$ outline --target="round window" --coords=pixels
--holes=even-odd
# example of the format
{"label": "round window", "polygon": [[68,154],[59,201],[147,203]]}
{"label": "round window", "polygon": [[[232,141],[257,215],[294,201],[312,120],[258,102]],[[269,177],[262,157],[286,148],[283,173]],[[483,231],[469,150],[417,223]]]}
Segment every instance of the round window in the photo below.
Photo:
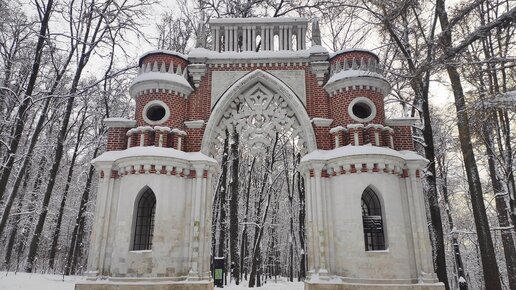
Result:
{"label": "round window", "polygon": [[160,124],[164,122],[168,119],[170,112],[169,114],[169,109],[167,105],[163,102],[158,100],[154,100],[146,104],[143,110],[143,117],[146,123],[154,125],[159,124]]}
{"label": "round window", "polygon": [[358,97],[353,100],[350,104],[348,108],[348,112],[352,119],[359,122],[367,122],[372,120],[376,115],[376,108],[373,102],[369,99],[365,97]]}
{"label": "round window", "polygon": [[159,121],[165,117],[166,112],[165,108],[158,104],[156,104],[147,109],[146,114],[147,118],[152,121]]}

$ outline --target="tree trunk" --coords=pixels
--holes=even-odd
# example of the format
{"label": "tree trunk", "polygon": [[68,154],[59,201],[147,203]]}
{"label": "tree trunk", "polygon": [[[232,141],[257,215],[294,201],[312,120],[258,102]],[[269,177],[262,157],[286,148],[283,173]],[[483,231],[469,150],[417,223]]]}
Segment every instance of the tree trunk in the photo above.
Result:
{"label": "tree trunk", "polygon": [[[298,280],[301,281],[306,277],[306,260],[305,237],[305,194],[304,179],[299,171],[296,172],[297,180],[297,184],[299,200],[299,234],[300,246],[301,252],[300,265],[299,264],[300,270]],[[300,154],[297,154],[297,163],[299,164],[301,158]]]}
{"label": "tree trunk", "polygon": [[[469,192],[471,201],[480,250],[485,284],[486,289],[493,290],[502,289],[500,279],[499,272],[488,220],[486,212],[480,180],[471,140],[469,120],[465,102],[461,79],[456,67],[451,64],[452,60],[446,63],[446,68],[451,84],[454,96],[458,122],[459,139],[467,176]],[[445,6],[445,0],[437,0],[436,5],[436,13],[439,19],[443,33],[442,42],[442,46],[445,51],[452,46],[452,40],[451,29]]]}
{"label": "tree trunk", "polygon": [[[453,254],[456,268],[457,277],[456,279],[460,290],[468,290],[468,286],[466,278],[465,271],[462,260],[462,257],[458,241],[458,234],[454,232],[451,233]],[[437,159],[437,163],[439,170],[439,176],[441,180],[441,190],[443,195],[449,228],[452,232],[455,229],[451,212],[451,206],[449,202],[448,181],[447,176],[447,172],[445,168],[444,161],[444,157]]]}
{"label": "tree trunk", "polygon": [[[89,201],[91,186],[92,181],[94,173],[94,166],[90,164],[90,166],[85,186],[82,196],[78,214],[75,222],[72,237],[68,251],[67,256],[64,272],[65,275],[71,275],[75,273],[76,269],[77,261],[79,256],[82,251],[82,244],[85,228],[86,221],[87,205]],[[96,147],[93,153],[93,159],[97,156],[99,149],[100,148]]]}
{"label": "tree trunk", "polygon": [[52,240],[49,257],[49,268],[54,269],[55,260],[55,256],[58,248],[58,242],[61,229],[61,225],[65,207],[66,203],[67,197],[72,179],[75,164],[79,151],[79,144],[81,143],[84,132],[83,128],[85,123],[86,117],[87,105],[84,109],[84,111],[81,122],[77,130],[77,136],[73,153],[70,163],[67,175],[67,178],[60,205],[55,228]]}
{"label": "tree trunk", "polygon": [[[0,174],[0,204],[7,189],[7,185],[15,160],[15,155],[17,151],[24,127],[26,112],[33,100],[32,95],[40,69],[40,63],[44,48],[47,38],[48,26],[52,10],[53,10],[53,0],[48,0],[43,13],[43,17],[41,20],[41,25],[35,51],[33,63],[28,83],[24,93],[24,97],[17,111],[15,121],[13,133],[10,145],[9,146],[5,155],[7,159]],[[0,236],[2,232],[0,228]]]}
{"label": "tree trunk", "polygon": [[[92,19],[96,14],[101,12],[93,12],[97,8],[92,4],[87,8],[91,11],[87,12],[88,18],[84,20],[86,24],[81,53],[77,65],[75,73],[69,92],[69,97],[67,101],[60,129],[58,135],[53,164],[49,172],[50,177],[43,198],[43,202],[34,233],[30,243],[28,256],[25,268],[26,272],[32,273],[43,228],[48,211],[48,206],[55,183],[55,179],[58,173],[64,150],[64,143],[68,129],[69,122],[73,107],[74,100],[76,95],[83,70],[89,60],[89,57],[94,48],[88,45],[94,45],[98,31],[103,18],[99,19],[98,27],[93,27]],[[90,32],[93,33],[90,40]]]}
{"label": "tree trunk", "polygon": [[244,268],[244,257],[247,257],[248,253],[248,238],[247,227],[249,211],[250,194],[252,181],[252,176],[254,167],[256,160],[254,156],[251,165],[248,172],[247,171],[248,181],[245,196],[246,200],[245,207],[244,223],[243,225],[241,245],[240,250],[240,259],[241,273],[245,271],[245,275],[244,279],[247,279],[248,268],[246,265]]}
{"label": "tree trunk", "polygon": [[224,141],[224,146],[222,160],[222,167],[220,190],[219,194],[220,202],[220,210],[219,223],[220,227],[219,234],[219,241],[218,246],[217,257],[225,257],[225,245],[227,226],[226,220],[227,218],[226,207],[227,209],[227,184],[228,170],[229,140],[230,136],[228,131],[226,129],[226,137]]}
{"label": "tree trunk", "polygon": [[28,178],[27,174],[25,174],[22,193],[19,195],[17,204],[16,208],[16,212],[11,222],[12,226],[10,233],[8,242],[4,258],[4,268],[8,271],[10,270],[11,262],[11,257],[16,239],[17,234],[18,232],[19,224],[23,208],[23,201],[28,183]]}
{"label": "tree trunk", "polygon": [[232,136],[233,140],[230,147],[230,153],[232,162],[230,183],[229,185],[231,193],[231,198],[229,206],[230,214],[230,253],[231,259],[232,276],[235,281],[236,285],[239,285],[240,273],[240,265],[238,244],[239,226],[238,201],[239,193],[239,134],[235,131]]}
{"label": "tree trunk", "polygon": [[[249,282],[249,287],[261,286],[260,272],[261,264],[261,254],[260,256],[261,249],[260,245],[262,239],[271,198],[272,196],[272,190],[271,188],[272,184],[268,184],[269,176],[269,175],[274,167],[275,159],[275,154],[278,141],[279,137],[277,132],[276,134],[275,141],[272,149],[270,155],[270,160],[271,161],[267,160],[268,165],[264,174],[264,178],[262,180],[262,186],[259,197],[260,200],[258,209],[257,210],[257,225],[259,225],[257,230],[255,230],[255,238],[253,244],[253,250],[251,254],[251,262],[252,260]],[[267,194],[267,199],[263,213],[263,214],[260,218],[261,210],[261,202],[265,189],[266,185],[270,185],[269,186]]]}

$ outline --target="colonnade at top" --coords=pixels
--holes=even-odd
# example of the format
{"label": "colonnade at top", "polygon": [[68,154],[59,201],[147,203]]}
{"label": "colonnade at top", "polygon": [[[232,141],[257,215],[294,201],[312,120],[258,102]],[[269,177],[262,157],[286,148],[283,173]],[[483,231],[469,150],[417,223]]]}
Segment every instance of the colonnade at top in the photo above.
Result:
{"label": "colonnade at top", "polygon": [[286,50],[294,51],[307,49],[305,42],[308,20],[304,18],[231,18],[229,19],[214,19],[210,21],[211,34],[213,39],[212,51],[223,52],[262,51],[269,51]]}

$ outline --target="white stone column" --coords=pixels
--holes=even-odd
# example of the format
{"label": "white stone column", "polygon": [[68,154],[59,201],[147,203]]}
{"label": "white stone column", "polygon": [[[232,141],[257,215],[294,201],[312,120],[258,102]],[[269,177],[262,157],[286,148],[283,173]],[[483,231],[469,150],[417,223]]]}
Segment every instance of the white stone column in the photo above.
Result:
{"label": "white stone column", "polygon": [[229,50],[227,51],[234,51],[234,27],[228,27],[229,33]]}
{"label": "white stone column", "polygon": [[292,47],[293,46],[292,39],[292,26],[288,26],[288,33],[287,46],[288,44],[287,50],[293,50]]}
{"label": "white stone column", "polygon": [[229,34],[228,27],[225,27],[224,30],[224,51],[226,51],[226,53],[229,49]]}
{"label": "white stone column", "polygon": [[220,52],[220,27],[216,27],[215,30],[215,37],[214,41],[215,45],[215,51]]}
{"label": "white stone column", "polygon": [[297,27],[296,42],[296,48],[297,50],[301,50],[302,48],[301,49],[301,44],[304,40],[302,42],[302,36],[301,38],[302,32],[301,34],[302,29],[301,26],[299,26]]}
{"label": "white stone column", "polygon": [[[332,178],[330,173],[330,178],[325,178],[324,181],[325,212],[326,216],[325,216],[327,223],[326,222],[327,246],[326,250],[327,252],[327,269],[329,273],[333,272],[335,268],[335,250],[334,243],[335,239],[333,234],[334,228],[333,200],[332,189],[331,191],[332,185]],[[332,170],[341,170],[333,168]]]}
{"label": "white stone column", "polygon": [[304,27],[302,27],[301,38],[300,36],[301,42],[300,42],[301,44],[301,49],[304,50],[306,49],[306,28]]}
{"label": "white stone column", "polygon": [[313,183],[310,174],[310,170],[306,168],[305,177],[305,186],[306,194],[305,198],[306,208],[306,221],[307,243],[306,255],[308,262],[308,274],[310,275],[315,274],[316,264],[316,253],[315,255],[316,243],[315,238],[316,238],[314,218],[314,203],[312,202],[313,198],[313,192],[312,187]]}
{"label": "white stone column", "polygon": [[108,178],[108,188],[106,201],[105,208],[105,213],[103,221],[103,225],[101,235],[101,241],[99,251],[99,269],[100,273],[103,273],[105,266],[106,251],[108,243],[110,236],[110,230],[111,219],[116,216],[117,208],[117,199],[118,195],[115,191],[115,178],[111,178],[111,172],[114,168],[110,169],[107,176],[105,174],[104,178]]}
{"label": "white stone column", "polygon": [[432,258],[431,254],[432,250],[429,238],[429,235],[427,223],[425,206],[423,196],[423,191],[420,182],[416,176],[416,172],[419,168],[419,164],[413,164],[407,163],[408,173],[411,186],[411,194],[413,197],[417,229],[417,239],[418,243],[415,245],[419,251],[421,273],[419,271],[421,282],[433,282],[434,271]]}
{"label": "white stone column", "polygon": [[242,44],[242,50],[244,51],[248,51],[247,36],[248,31],[248,27],[247,26],[243,26],[242,29],[242,37],[243,35]]}
{"label": "white stone column", "polygon": [[269,33],[269,30],[267,26],[262,26],[262,48],[264,51],[268,51],[269,49],[269,41],[268,37]]}
{"label": "white stone column", "polygon": [[324,225],[323,208],[323,201],[322,197],[323,193],[323,187],[321,177],[323,166],[322,164],[315,164],[314,166],[315,186],[315,190],[312,195],[315,195],[317,223],[317,229],[318,243],[316,248],[319,258],[319,264],[317,270],[320,275],[327,275],[326,262],[324,250],[326,244],[325,237]]}
{"label": "white stone column", "polygon": [[[190,225],[188,229],[189,234],[189,238],[188,242],[189,246],[189,253],[190,269],[188,275],[188,280],[195,281],[199,279],[199,270],[198,259],[199,255],[198,246],[199,246],[198,239],[198,230],[199,224],[197,214],[197,205],[199,198],[197,191],[197,178],[191,180],[192,182],[190,189],[186,191],[191,199],[190,200],[190,219],[189,223]],[[186,177],[190,174],[190,170],[186,169],[176,169],[176,175],[179,179],[181,170],[183,170],[185,181],[191,181]]]}
{"label": "white stone column", "polygon": [[99,173],[104,170],[104,177],[99,179],[98,185],[97,198],[95,210],[94,221],[91,233],[90,241],[90,246],[88,254],[88,263],[86,275],[89,277],[94,278],[97,276],[102,275],[100,259],[101,254],[100,252],[104,229],[106,225],[106,215],[110,205],[108,203],[108,198],[111,189],[110,176],[111,165],[106,166],[98,166],[95,170]]}
{"label": "white stone column", "polygon": [[284,26],[280,25],[279,28],[278,39],[279,37],[279,50],[283,50],[283,40],[284,42],[283,35],[283,30]]}
{"label": "white stone column", "polygon": [[211,217],[212,209],[212,186],[213,170],[208,169],[206,178],[203,178],[203,187],[204,191],[203,198],[203,205],[201,217],[201,221],[203,221],[202,236],[202,248],[201,255],[202,259],[201,274],[201,278],[210,278],[210,262],[209,258],[211,247],[211,227],[212,221]]}
{"label": "white stone column", "polygon": [[415,271],[419,276],[422,271],[421,266],[421,253],[418,249],[419,247],[417,223],[416,210],[414,199],[414,193],[412,187],[410,178],[404,178],[400,180],[402,180],[405,185],[406,189],[408,205],[408,212],[409,216],[412,235],[413,254],[415,261],[415,267],[416,267]]}
{"label": "white stone column", "polygon": [[251,31],[252,32],[251,35],[252,51],[256,51],[256,45],[257,47],[256,39],[257,35],[256,37],[256,26],[252,26]]}
{"label": "white stone column", "polygon": [[194,206],[195,214],[193,231],[194,229],[194,242],[197,246],[197,270],[201,278],[204,269],[203,268],[203,258],[204,260],[203,252],[205,239],[204,235],[204,231],[206,222],[204,219],[204,209],[206,201],[205,198],[206,191],[204,185],[204,172],[205,166],[201,164],[202,165],[194,165],[194,169],[196,173],[194,190],[195,200]]}

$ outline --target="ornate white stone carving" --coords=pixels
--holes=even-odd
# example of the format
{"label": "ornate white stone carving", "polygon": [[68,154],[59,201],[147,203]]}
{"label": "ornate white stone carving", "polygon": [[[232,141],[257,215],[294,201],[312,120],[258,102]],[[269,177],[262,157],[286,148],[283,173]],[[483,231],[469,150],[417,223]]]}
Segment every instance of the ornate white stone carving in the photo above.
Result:
{"label": "ornate white stone carving", "polygon": [[247,145],[254,154],[263,153],[273,142],[276,132],[287,132],[292,135],[303,153],[309,152],[315,149],[315,138],[311,124],[303,105],[292,91],[284,84],[278,81],[270,74],[260,70],[256,70],[236,82],[221,98],[213,110],[212,116],[208,123],[203,140],[202,151],[207,153],[209,149],[213,155],[225,138],[226,127],[230,133],[235,129],[244,140],[248,140]]}

